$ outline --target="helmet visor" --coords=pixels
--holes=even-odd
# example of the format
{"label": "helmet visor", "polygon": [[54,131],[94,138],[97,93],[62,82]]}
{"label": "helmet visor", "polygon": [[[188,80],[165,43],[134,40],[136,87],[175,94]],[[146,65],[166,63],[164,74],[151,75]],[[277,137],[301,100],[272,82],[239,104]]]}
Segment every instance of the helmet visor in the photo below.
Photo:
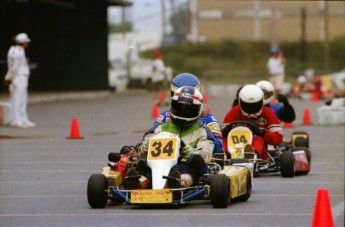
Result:
{"label": "helmet visor", "polygon": [[186,98],[180,97],[178,101],[176,100],[172,100],[171,103],[170,110],[171,114],[181,119],[187,119],[185,120],[191,119],[191,120],[199,117],[201,112],[201,105],[197,105],[190,102],[191,99],[189,99],[183,100]]}
{"label": "helmet visor", "polygon": [[268,91],[263,89],[264,97],[265,100],[268,99],[273,96],[273,91]]}
{"label": "helmet visor", "polygon": [[261,99],[260,101],[253,103],[248,103],[241,100],[240,101],[240,106],[242,111],[248,114],[255,114],[260,112],[263,107],[263,100]]}

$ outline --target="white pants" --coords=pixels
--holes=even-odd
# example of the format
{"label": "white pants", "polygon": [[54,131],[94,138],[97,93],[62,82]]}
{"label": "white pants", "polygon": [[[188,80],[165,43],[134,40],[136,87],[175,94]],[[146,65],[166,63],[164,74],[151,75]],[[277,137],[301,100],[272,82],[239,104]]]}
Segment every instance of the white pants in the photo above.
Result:
{"label": "white pants", "polygon": [[9,88],[10,92],[10,116],[11,124],[20,125],[27,123],[29,120],[27,114],[28,88],[28,76],[24,76],[20,75],[21,76],[17,76],[13,79],[12,83]]}
{"label": "white pants", "polygon": [[284,81],[284,76],[285,78],[284,74],[274,74],[276,75],[271,75],[269,78],[269,80],[272,84],[274,87],[276,91],[277,92],[279,93],[281,89],[282,85]]}

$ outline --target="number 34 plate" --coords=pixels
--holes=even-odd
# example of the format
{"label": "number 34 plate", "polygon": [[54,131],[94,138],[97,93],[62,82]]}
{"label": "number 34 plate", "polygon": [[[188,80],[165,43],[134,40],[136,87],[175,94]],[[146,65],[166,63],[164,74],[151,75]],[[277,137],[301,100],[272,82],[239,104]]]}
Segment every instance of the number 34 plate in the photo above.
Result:
{"label": "number 34 plate", "polygon": [[172,190],[170,189],[155,189],[149,190],[146,189],[142,190],[132,190],[131,193],[131,203],[149,204],[166,203],[171,203],[172,201]]}

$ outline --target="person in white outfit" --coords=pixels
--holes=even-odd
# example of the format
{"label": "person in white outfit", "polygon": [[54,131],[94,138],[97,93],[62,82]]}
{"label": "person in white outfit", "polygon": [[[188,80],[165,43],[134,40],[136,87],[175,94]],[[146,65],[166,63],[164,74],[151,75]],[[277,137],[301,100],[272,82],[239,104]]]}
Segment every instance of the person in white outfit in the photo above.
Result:
{"label": "person in white outfit", "polygon": [[164,63],[161,57],[161,55],[160,51],[156,50],[157,51],[154,51],[153,71],[152,82],[154,83],[156,92],[157,91],[160,91],[166,89],[165,82],[166,84],[166,68]]}
{"label": "person in white outfit", "polygon": [[284,57],[283,52],[276,48],[272,48],[271,51],[271,57],[268,59],[267,64],[267,69],[269,77],[268,79],[273,85],[275,89],[275,93],[278,94],[280,93],[281,87],[284,81],[285,73],[285,66],[286,60]]}
{"label": "person in white outfit", "polygon": [[10,125],[16,127],[24,128],[33,127],[36,125],[35,123],[30,121],[27,114],[28,90],[28,83],[30,72],[28,61],[26,57],[25,50],[28,46],[31,41],[26,33],[20,33],[14,37],[14,45],[11,46],[8,52],[7,58],[8,64],[8,70],[5,76],[5,83],[9,85],[10,97]]}

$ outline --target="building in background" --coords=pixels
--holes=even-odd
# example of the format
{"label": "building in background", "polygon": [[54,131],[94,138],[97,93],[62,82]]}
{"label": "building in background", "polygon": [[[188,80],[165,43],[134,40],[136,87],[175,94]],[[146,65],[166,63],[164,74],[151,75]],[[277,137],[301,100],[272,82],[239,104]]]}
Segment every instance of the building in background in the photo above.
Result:
{"label": "building in background", "polygon": [[[190,0],[190,10],[193,14],[191,21],[190,39],[196,41],[210,41],[215,42],[224,39],[229,39],[249,41],[271,41],[271,39],[276,39],[276,41],[300,41],[304,33],[306,41],[323,41],[326,37],[332,40],[341,37],[345,37],[344,20],[345,22],[345,1],[264,1],[259,0],[245,1],[237,1],[219,0],[215,1],[203,0]],[[303,10],[306,15],[303,20]],[[303,29],[302,23],[306,24]]]}
{"label": "building in background", "polygon": [[[132,2],[123,0],[8,0],[4,1],[0,1],[1,22],[0,39],[0,59],[2,63],[6,60],[7,51],[11,44],[11,38],[21,32],[27,32],[32,40],[27,56],[29,56],[31,62],[37,62],[37,69],[31,73],[30,82],[30,89],[43,91],[52,90],[99,90],[108,88],[108,44],[107,40],[108,34],[107,11],[108,6],[112,5],[125,6],[131,6]],[[1,64],[0,77],[2,82],[6,71],[6,65]],[[1,82],[1,90],[6,89]]]}

